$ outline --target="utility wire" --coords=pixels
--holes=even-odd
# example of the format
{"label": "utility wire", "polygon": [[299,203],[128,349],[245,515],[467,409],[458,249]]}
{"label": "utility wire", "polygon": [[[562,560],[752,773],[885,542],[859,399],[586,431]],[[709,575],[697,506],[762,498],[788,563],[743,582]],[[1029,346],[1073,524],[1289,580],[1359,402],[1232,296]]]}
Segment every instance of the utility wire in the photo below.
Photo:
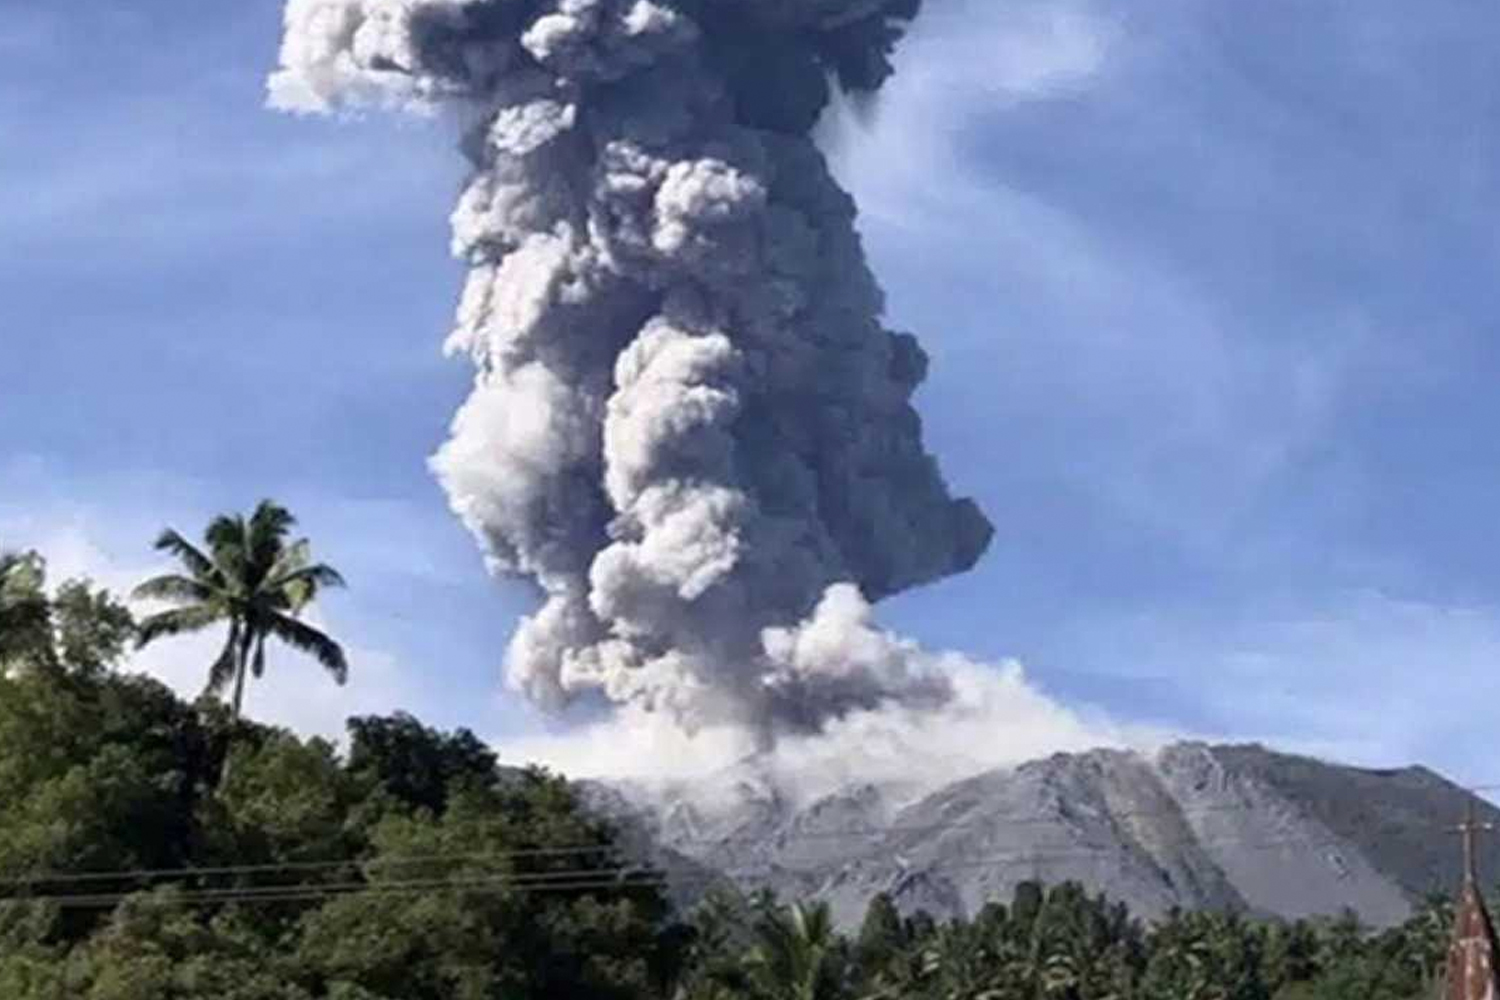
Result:
{"label": "utility wire", "polygon": [[[146,881],[224,875],[333,871],[364,867],[400,867],[460,861],[501,861],[510,859],[572,857],[623,853],[620,844],[520,848],[503,850],[360,858],[344,860],[106,870],[75,872],[37,872],[0,879],[0,888],[23,888],[41,883],[66,884],[105,881]],[[1252,806],[1236,804],[1199,807],[1195,809],[1159,809],[1081,814],[1075,808],[1070,816],[1028,816],[987,820],[833,830],[792,830],[779,832],[783,841],[820,840],[847,840],[1051,824],[1070,819],[1095,818],[1107,821],[1152,817],[1189,816],[1250,811]],[[759,845],[765,838],[745,835],[739,836],[675,838],[658,846],[670,848],[686,845],[725,847],[738,844]],[[1500,784],[1464,787],[1465,792],[1500,789]]]}
{"label": "utility wire", "polygon": [[80,872],[46,871],[0,880],[0,888],[47,883],[65,884],[98,881],[143,881],[223,875],[334,871],[353,868],[403,867],[461,861],[506,860],[618,853],[622,851],[618,844],[603,845],[513,849],[505,850],[385,856],[373,855],[368,857],[338,860],[295,862],[274,862],[255,864],[144,869],[93,870]]}
{"label": "utility wire", "polygon": [[[156,897],[156,903],[194,906],[220,904],[314,902],[349,896],[419,895],[458,891],[507,893],[568,892],[611,889],[664,888],[669,884],[662,875],[638,878],[622,877],[582,879],[537,885],[499,878],[391,883],[350,883],[335,887],[296,886],[268,887],[260,889],[190,890]],[[49,895],[0,899],[0,906],[51,903],[63,909],[109,909],[137,896],[133,894],[100,893],[79,895]]]}
{"label": "utility wire", "polygon": [[[721,871],[633,865],[626,867],[564,870],[553,872],[429,879],[393,882],[357,882],[192,889],[182,889],[160,900],[189,906],[219,903],[312,901],[362,893],[397,894],[460,891],[574,892],[587,890],[678,887],[699,882],[730,881],[780,873],[795,874],[783,865],[765,863],[751,868]],[[1052,851],[1011,852],[974,859],[933,862],[918,870],[929,872],[1043,864],[1120,854],[1117,847],[1099,845]],[[55,903],[61,907],[110,908],[137,894],[128,892],[84,894],[45,893],[0,898],[0,904]],[[1252,851],[1294,846],[1312,849],[1337,849],[1344,846],[1336,842],[1288,838],[1258,842],[1229,838],[1216,841],[1181,841],[1208,847],[1234,845]]]}

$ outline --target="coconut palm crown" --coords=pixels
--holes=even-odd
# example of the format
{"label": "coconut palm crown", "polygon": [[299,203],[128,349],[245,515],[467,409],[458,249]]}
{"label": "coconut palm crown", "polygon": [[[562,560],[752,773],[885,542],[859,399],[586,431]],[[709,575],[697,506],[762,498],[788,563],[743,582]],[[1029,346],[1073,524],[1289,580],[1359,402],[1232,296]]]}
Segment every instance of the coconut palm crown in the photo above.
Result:
{"label": "coconut palm crown", "polygon": [[272,637],[315,658],[341,686],[347,680],[348,666],[343,648],[324,632],[299,619],[302,612],[322,588],[344,586],[343,577],[329,565],[311,562],[310,544],[305,538],[288,541],[296,519],[283,507],[269,500],[260,503],[248,519],[238,515],[221,515],[208,524],[202,549],[168,527],[155,542],[155,549],[175,556],[183,571],[158,576],[141,583],[132,594],[136,599],[169,602],[177,606],[146,616],[139,625],[138,643],[142,646],[161,638],[191,633],[223,624],[228,626],[223,650],[209,668],[207,693],[218,697],[232,684],[231,710],[236,720],[241,712],[247,675],[259,678],[264,672],[266,643]]}

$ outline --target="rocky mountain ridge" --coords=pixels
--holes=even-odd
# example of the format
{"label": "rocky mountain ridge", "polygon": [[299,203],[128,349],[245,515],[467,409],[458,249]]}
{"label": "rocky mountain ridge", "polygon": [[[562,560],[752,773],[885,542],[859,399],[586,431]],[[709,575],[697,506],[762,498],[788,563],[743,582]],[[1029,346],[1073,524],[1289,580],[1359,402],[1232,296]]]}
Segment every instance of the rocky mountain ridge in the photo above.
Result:
{"label": "rocky mountain ridge", "polygon": [[[1346,907],[1374,926],[1398,923],[1425,894],[1456,885],[1460,855],[1454,829],[1472,795],[1428,769],[1369,770],[1280,753],[1259,746],[1178,743],[1150,756],[1120,749],[1064,754],[963,778],[909,802],[889,787],[858,785],[801,805],[786,798],[748,762],[717,779],[711,805],[694,789],[649,792],[634,786],[588,786],[597,807],[623,821],[656,863],[674,877],[677,898],[690,900],[721,875],[747,888],[768,888],[787,898],[825,898],[842,924],[856,924],[871,896],[884,890],[906,911],[924,909],[938,917],[973,913],[988,900],[1007,900],[1018,881],[1076,881],[1128,903],[1140,916],[1158,916],[1172,907],[1216,908],[1292,918],[1335,913]],[[1480,855],[1485,870],[1500,878],[1500,844],[1486,843]],[[1481,817],[1500,821],[1500,809],[1475,799]]]}

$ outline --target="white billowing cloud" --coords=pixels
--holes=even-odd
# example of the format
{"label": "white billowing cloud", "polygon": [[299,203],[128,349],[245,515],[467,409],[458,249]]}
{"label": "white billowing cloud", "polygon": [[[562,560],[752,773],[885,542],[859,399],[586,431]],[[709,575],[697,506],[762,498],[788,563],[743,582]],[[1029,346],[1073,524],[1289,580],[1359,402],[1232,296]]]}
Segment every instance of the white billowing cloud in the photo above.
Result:
{"label": "white billowing cloud", "polygon": [[[785,656],[791,644],[802,669],[815,669],[831,649],[851,652],[837,670],[881,670],[886,683],[936,674],[944,678],[953,695],[940,712],[892,702],[850,713],[829,724],[822,735],[783,738],[760,764],[785,792],[812,798],[853,782],[877,782],[916,793],[958,776],[1051,754],[1105,746],[1151,750],[1174,740],[1255,741],[1286,752],[1376,768],[1423,763],[1462,785],[1500,785],[1483,712],[1493,698],[1500,661],[1500,614],[1491,608],[1437,605],[1364,591],[1312,608],[1256,611],[1244,621],[1190,620],[1165,614],[1137,622],[1107,621],[1091,626],[1121,659],[1120,676],[1177,676],[1182,704],[1205,718],[1198,728],[1143,724],[1057,700],[1033,683],[1019,663],[984,664],[958,653],[928,651],[871,625],[867,609],[837,600],[795,634],[769,643]],[[728,726],[688,734],[658,715],[630,709],[579,730],[521,738],[495,738],[506,760],[534,760],[573,775],[691,784],[706,793],[724,771],[754,755],[756,747],[743,731]]]}
{"label": "white billowing cloud", "polygon": [[871,688],[901,691],[935,684],[945,693],[943,698],[895,697],[834,717],[819,733],[782,736],[768,753],[762,753],[753,736],[737,726],[706,727],[690,734],[669,717],[628,704],[606,720],[558,734],[495,740],[503,760],[539,762],[573,776],[632,780],[651,785],[685,783],[706,794],[715,775],[753,756],[757,770],[775,783],[782,793],[806,800],[855,783],[872,782],[906,794],[920,794],[960,776],[1020,763],[1043,755],[1109,746],[1151,751],[1173,738],[1161,730],[1118,723],[1088,709],[1064,706],[1030,681],[1019,663],[984,664],[954,652],[930,652],[873,624],[868,607],[851,588],[835,588],[809,620],[794,629],[770,631],[765,640],[769,658],[816,693],[819,683],[868,672],[876,676]]}

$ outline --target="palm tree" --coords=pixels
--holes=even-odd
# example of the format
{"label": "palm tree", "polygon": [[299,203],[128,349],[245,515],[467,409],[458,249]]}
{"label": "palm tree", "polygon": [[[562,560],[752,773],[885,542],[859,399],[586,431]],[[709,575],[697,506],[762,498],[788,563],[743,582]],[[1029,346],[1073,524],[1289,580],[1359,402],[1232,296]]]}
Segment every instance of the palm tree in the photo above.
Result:
{"label": "palm tree", "polygon": [[329,565],[311,562],[309,542],[305,538],[287,542],[296,519],[284,508],[269,500],[260,502],[248,520],[238,515],[223,515],[213,520],[204,533],[205,552],[169,527],[158,537],[154,548],[177,557],[185,572],[160,575],[144,582],[133,591],[136,599],[172,601],[179,606],[146,617],[140,624],[138,642],[142,647],[156,639],[199,631],[224,622],[229,626],[224,647],[209,669],[207,693],[218,696],[233,682],[232,718],[240,717],[247,674],[259,678],[264,670],[266,641],[273,637],[315,658],[341,686],[347,679],[348,668],[343,648],[325,633],[298,618],[322,587],[344,586],[343,578]]}
{"label": "palm tree", "polygon": [[787,910],[772,911],[762,919],[756,929],[758,943],[749,956],[749,976],[753,994],[759,1000],[832,1000],[842,992],[844,959],[828,905],[821,902],[810,906],[798,904]]}
{"label": "palm tree", "polygon": [[[923,949],[925,994],[944,1000],[971,1000],[975,998],[995,1000],[1024,994],[1005,967],[1008,957],[998,942],[986,940],[983,925],[956,921],[939,928]],[[912,995],[908,993],[895,993],[897,997]]]}

